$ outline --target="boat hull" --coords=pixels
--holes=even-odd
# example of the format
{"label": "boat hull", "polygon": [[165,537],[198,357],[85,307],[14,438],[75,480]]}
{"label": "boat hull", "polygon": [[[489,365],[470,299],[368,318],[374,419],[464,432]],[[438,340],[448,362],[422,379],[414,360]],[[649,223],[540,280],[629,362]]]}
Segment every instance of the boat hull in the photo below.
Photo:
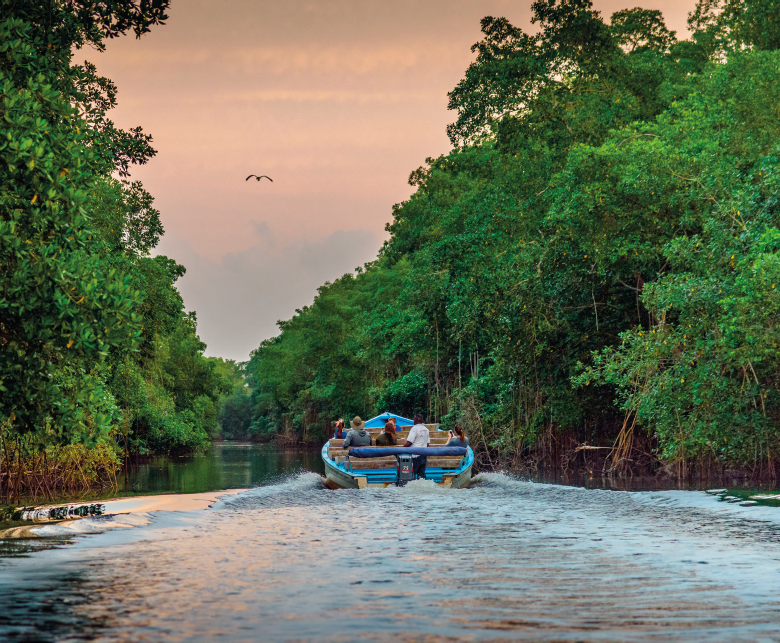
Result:
{"label": "boat hull", "polygon": [[[351,470],[348,463],[338,463],[327,455],[327,442],[322,451],[322,457],[325,467],[327,485],[334,489],[355,489],[371,487],[386,487],[395,483],[396,477],[396,467],[383,469],[359,469]],[[431,479],[442,487],[459,488],[469,487],[474,459],[473,451],[468,447],[467,454],[457,469],[426,468],[426,479]]]}

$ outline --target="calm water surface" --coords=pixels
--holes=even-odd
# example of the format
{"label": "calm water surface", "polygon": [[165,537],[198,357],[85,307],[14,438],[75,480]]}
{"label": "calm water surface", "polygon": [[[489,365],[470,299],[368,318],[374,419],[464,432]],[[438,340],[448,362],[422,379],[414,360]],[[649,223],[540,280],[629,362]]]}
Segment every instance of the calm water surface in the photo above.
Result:
{"label": "calm water surface", "polygon": [[119,494],[114,493],[110,495],[137,495],[163,493],[196,493],[227,489],[246,488],[272,483],[283,477],[307,471],[324,474],[324,467],[319,449],[306,451],[280,451],[272,444],[260,444],[225,442],[214,444],[208,453],[192,456],[173,458],[160,457],[151,459],[131,467],[128,475],[118,478]]}
{"label": "calm water surface", "polygon": [[499,474],[479,474],[470,490],[444,490],[420,480],[402,489],[331,491],[322,487],[319,473],[304,471],[302,456],[246,474],[245,459],[236,458],[226,486],[263,485],[202,511],[156,513],[146,525],[131,526],[119,515],[79,520],[81,535],[57,525],[45,525],[37,542],[8,544],[0,561],[0,639],[26,641],[313,641],[453,641],[457,640],[642,641],[780,641],[780,510],[773,507],[739,507],[695,491],[626,492],[560,486],[521,481]]}

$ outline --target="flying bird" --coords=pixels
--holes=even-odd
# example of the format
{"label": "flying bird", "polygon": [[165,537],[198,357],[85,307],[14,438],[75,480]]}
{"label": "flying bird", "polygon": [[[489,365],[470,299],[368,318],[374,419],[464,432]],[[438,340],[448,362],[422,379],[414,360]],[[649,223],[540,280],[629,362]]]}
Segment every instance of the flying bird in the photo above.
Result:
{"label": "flying bird", "polygon": [[255,177],[258,182],[262,179],[260,178],[265,178],[272,182],[274,181],[269,177],[265,175],[261,175],[259,176],[252,174],[251,174],[244,180],[248,181],[250,178]]}

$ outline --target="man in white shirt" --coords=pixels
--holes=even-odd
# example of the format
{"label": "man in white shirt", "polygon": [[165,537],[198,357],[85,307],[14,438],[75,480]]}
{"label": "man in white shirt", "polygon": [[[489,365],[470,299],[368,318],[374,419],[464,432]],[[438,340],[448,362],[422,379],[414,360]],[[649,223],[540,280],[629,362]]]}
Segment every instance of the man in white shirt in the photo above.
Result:
{"label": "man in white shirt", "polygon": [[[423,418],[421,414],[414,415],[414,424],[409,433],[404,447],[426,447],[430,446],[430,441],[429,430],[423,423]],[[423,456],[413,455],[413,470],[416,478],[425,478],[425,470],[427,462],[427,456]]]}

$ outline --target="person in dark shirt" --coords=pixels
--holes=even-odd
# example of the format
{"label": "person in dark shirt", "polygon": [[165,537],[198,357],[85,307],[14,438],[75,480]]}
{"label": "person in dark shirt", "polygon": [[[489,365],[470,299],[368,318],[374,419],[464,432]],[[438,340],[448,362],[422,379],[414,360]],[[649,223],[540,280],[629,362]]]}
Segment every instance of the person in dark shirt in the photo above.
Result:
{"label": "person in dark shirt", "polygon": [[382,433],[376,438],[376,446],[396,446],[396,428],[395,426],[396,422],[395,418],[391,418],[386,422],[383,433]]}
{"label": "person in dark shirt", "polygon": [[335,427],[335,431],[334,438],[337,439],[342,439],[346,438],[346,431],[344,427],[344,419],[339,419],[336,423]]}
{"label": "person in dark shirt", "polygon": [[449,438],[445,446],[454,447],[468,447],[469,443],[468,437],[466,437],[462,427],[460,424],[456,424],[453,430],[449,431]]}

